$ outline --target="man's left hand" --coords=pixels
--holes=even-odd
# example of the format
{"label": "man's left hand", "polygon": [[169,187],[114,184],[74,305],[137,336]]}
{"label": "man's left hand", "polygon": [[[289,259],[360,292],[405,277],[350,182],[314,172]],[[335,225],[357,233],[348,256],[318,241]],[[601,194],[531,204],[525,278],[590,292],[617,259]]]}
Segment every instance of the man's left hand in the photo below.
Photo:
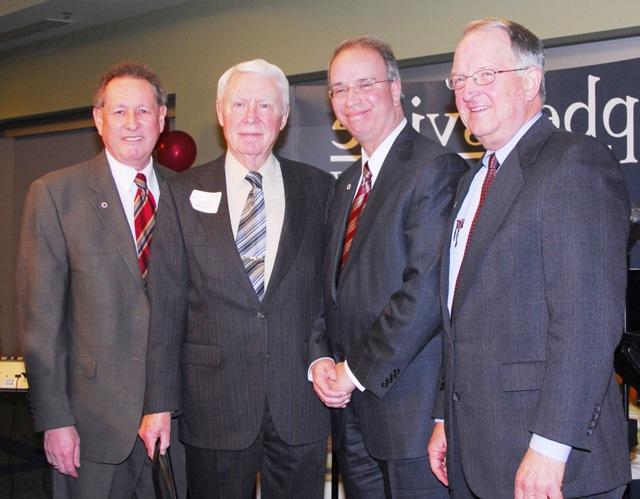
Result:
{"label": "man's left hand", "polygon": [[515,478],[515,499],[536,498],[562,499],[562,484],[565,467],[565,463],[551,458],[537,452],[529,448],[525,454],[521,462]]}
{"label": "man's left hand", "polygon": [[337,380],[331,385],[333,389],[342,391],[347,393],[351,393],[355,390],[356,386],[351,380],[346,371],[345,364],[344,362],[340,362],[336,364]]}

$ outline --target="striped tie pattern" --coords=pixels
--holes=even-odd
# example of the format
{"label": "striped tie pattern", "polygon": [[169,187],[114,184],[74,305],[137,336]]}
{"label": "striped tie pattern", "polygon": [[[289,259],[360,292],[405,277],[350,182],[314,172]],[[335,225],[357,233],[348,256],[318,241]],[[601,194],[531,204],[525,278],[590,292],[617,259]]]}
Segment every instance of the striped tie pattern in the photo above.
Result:
{"label": "striped tie pattern", "polygon": [[152,192],[148,189],[145,175],[139,172],[134,179],[137,190],[134,199],[134,222],[139,269],[144,279],[146,280],[150,253],[150,246],[152,234],[155,223],[155,216],[156,206]]}
{"label": "striped tie pattern", "polygon": [[367,162],[363,165],[362,180],[353,201],[349,215],[346,228],[341,259],[341,268],[346,264],[352,243],[358,224],[360,216],[368,198],[371,189],[372,175]]}
{"label": "striped tie pattern", "polygon": [[245,269],[258,298],[262,300],[264,292],[266,241],[266,214],[262,184],[262,175],[256,172],[249,172],[245,178],[252,186],[242,212],[236,238],[236,244]]}

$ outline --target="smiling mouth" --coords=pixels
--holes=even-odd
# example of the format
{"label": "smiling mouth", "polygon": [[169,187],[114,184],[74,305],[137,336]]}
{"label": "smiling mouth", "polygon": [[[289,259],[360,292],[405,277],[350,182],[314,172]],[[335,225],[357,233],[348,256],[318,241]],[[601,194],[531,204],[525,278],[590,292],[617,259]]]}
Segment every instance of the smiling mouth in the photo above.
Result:
{"label": "smiling mouth", "polygon": [[136,136],[131,136],[123,137],[122,140],[127,143],[134,144],[138,143],[143,140],[144,137],[140,135]]}
{"label": "smiling mouth", "polygon": [[477,106],[471,107],[469,108],[471,112],[476,112],[483,111],[489,108],[487,107],[489,106],[483,105],[481,106]]}

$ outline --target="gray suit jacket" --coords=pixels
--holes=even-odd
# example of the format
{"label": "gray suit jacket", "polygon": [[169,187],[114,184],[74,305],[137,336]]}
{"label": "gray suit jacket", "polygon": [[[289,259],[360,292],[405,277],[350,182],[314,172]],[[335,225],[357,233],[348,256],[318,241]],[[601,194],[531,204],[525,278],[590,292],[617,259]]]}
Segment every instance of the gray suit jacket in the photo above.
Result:
{"label": "gray suit jacket", "polygon": [[[336,361],[347,359],[350,369],[366,388],[365,392],[353,391],[351,404],[360,421],[360,427],[367,451],[376,459],[403,459],[426,455],[426,446],[432,427],[431,414],[441,358],[441,319],[439,301],[440,250],[458,180],[468,167],[459,156],[418,134],[407,124],[394,143],[384,162],[361,216],[345,268],[339,270],[346,223],[360,175],[361,163],[357,161],[339,177],[326,222],[324,278],[324,320],[317,323],[309,361],[332,354]],[[341,410],[335,410],[333,421],[334,447],[340,447],[342,433]]]}
{"label": "gray suit jacket", "polygon": [[[229,219],[223,155],[215,161],[178,175],[169,181],[166,195],[161,198],[154,238],[153,256],[150,267],[149,288],[152,310],[151,314],[147,393],[145,407],[147,413],[181,410],[180,437],[186,444],[211,449],[240,450],[251,446],[259,432],[267,403],[278,435],[291,446],[325,439],[329,429],[329,411],[320,403],[307,379],[306,350],[313,323],[321,309],[321,243],[324,206],[332,181],[329,175],[308,165],[280,159],[285,193],[285,216],[275,263],[263,302],[258,300],[237,251]],[[205,213],[194,210],[189,199],[193,189],[223,193],[217,213]]]}
{"label": "gray suit jacket", "polygon": [[[572,446],[563,484],[564,497],[585,496],[609,490],[629,480],[629,459],[620,395],[613,376],[613,354],[623,331],[629,203],[622,171],[609,149],[590,137],[558,131],[543,116],[523,137],[502,165],[483,207],[461,269],[451,317],[447,309],[450,240],[445,241],[442,275],[442,299],[445,331],[444,386],[441,399],[447,411],[436,411],[450,423],[456,417],[457,435],[451,435],[451,424],[447,424],[449,442],[457,437],[461,454],[456,456],[450,443],[447,458],[451,474],[453,461],[461,459],[467,481],[475,494],[484,497],[513,497],[514,475],[527,448],[532,433]],[[454,217],[478,168],[474,168],[461,182]]]}
{"label": "gray suit jacket", "polygon": [[92,160],[48,174],[33,183],[28,192],[24,208],[17,267],[18,318],[22,347],[26,360],[35,429],[40,431],[76,424],[81,441],[82,458],[107,463],[119,463],[127,457],[133,448],[142,414],[149,306],[144,284],[138,266],[135,245],[104,151]]}

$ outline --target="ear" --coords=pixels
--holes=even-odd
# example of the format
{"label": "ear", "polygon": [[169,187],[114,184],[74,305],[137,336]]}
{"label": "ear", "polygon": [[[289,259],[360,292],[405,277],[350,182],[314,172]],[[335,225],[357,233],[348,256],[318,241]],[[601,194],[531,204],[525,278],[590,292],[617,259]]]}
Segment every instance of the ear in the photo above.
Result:
{"label": "ear", "polygon": [[167,114],[167,109],[164,105],[160,107],[159,112],[159,130],[162,132],[164,130],[166,114]]}
{"label": "ear", "polygon": [[395,80],[390,82],[390,86],[392,94],[394,106],[396,107],[401,106],[402,93],[401,82],[400,80]]}
{"label": "ear", "polygon": [[285,112],[283,114],[281,118],[281,121],[279,130],[282,131],[286,124],[288,119],[289,113],[289,108],[287,108]]}
{"label": "ear", "polygon": [[542,83],[543,69],[536,67],[531,67],[526,70],[523,79],[526,97],[528,101],[535,99],[538,95]]}
{"label": "ear", "polygon": [[215,102],[217,116],[220,127],[224,127],[223,113],[222,112],[224,104],[223,103],[220,99],[216,99],[216,104]]}
{"label": "ear", "polygon": [[102,136],[103,122],[102,110],[98,108],[94,107],[93,110],[93,116],[95,125],[98,132],[100,136]]}

